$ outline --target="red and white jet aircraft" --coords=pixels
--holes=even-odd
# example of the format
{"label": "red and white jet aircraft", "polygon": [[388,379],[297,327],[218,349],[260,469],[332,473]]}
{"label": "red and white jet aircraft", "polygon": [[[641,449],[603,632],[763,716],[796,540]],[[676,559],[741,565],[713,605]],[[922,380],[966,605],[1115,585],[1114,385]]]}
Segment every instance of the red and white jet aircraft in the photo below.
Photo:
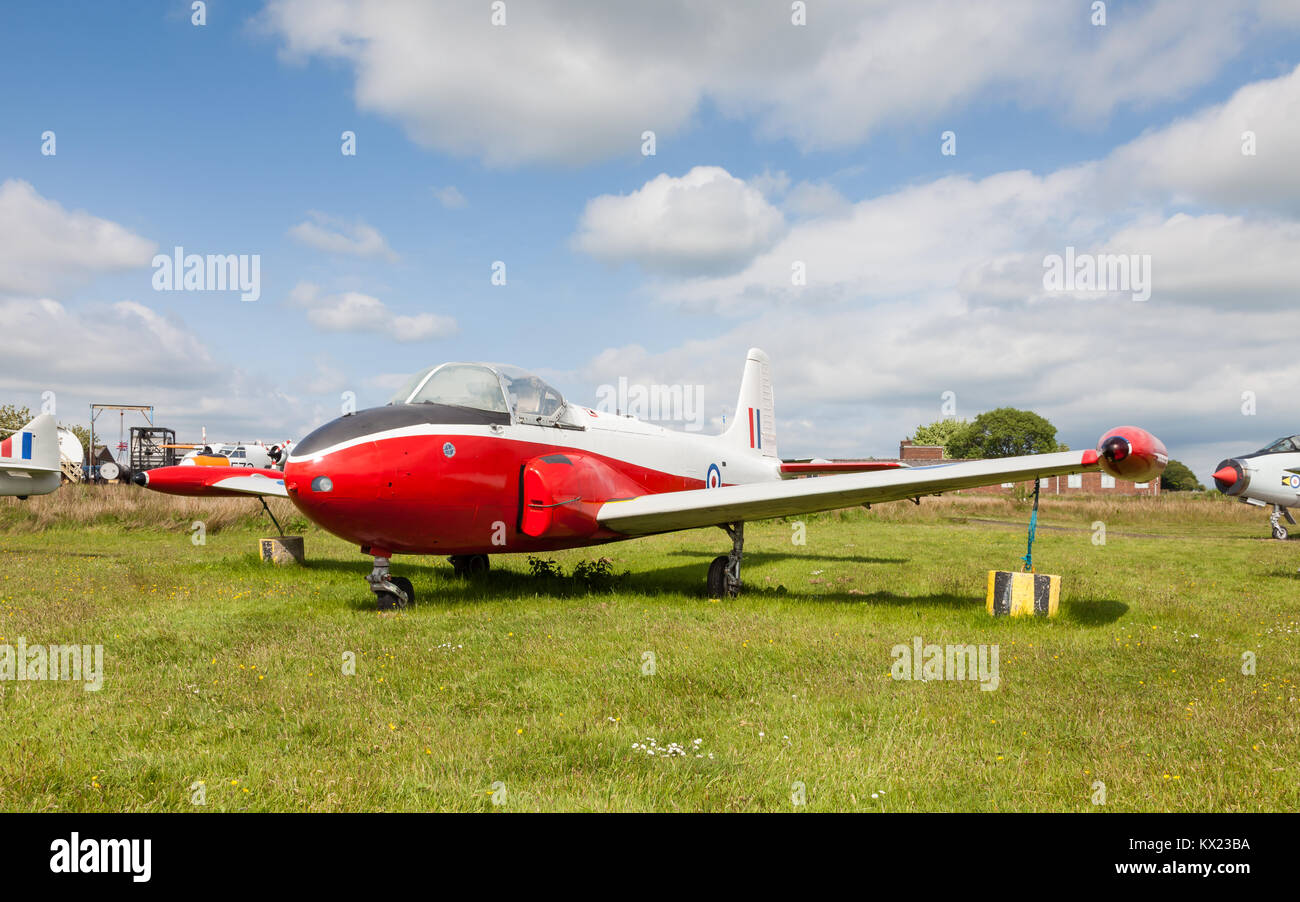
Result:
{"label": "red and white jet aircraft", "polygon": [[1145,481],[1160,475],[1168,459],[1164,445],[1148,432],[1128,425],[1107,431],[1094,449],[916,467],[887,463],[784,463],[778,458],[769,358],[762,350],[748,351],[735,418],[724,434],[713,436],[676,432],[630,418],[567,403],[555,388],[517,367],[478,363],[447,363],[421,371],[385,406],[350,413],[319,428],[293,446],[282,470],[246,469],[236,475],[226,468],[174,467],[151,470],[138,481],[155,490],[177,494],[283,496],[319,526],[359,546],[375,561],[367,580],[380,608],[405,607],[416,598],[410,580],[389,574],[392,554],[448,554],[456,572],[486,571],[491,553],[537,552],[605,543],[671,531],[719,525],[731,536],[732,550],[711,562],[706,580],[711,598],[738,592],[745,521],[906,499],[963,488],[1099,469],[1125,479]]}

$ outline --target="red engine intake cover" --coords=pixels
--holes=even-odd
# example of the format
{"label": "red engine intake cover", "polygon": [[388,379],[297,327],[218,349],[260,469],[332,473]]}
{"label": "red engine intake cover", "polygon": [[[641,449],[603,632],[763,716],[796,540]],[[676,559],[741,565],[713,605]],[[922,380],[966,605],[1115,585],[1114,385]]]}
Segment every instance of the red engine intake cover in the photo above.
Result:
{"label": "red engine intake cover", "polygon": [[591,536],[600,528],[595,514],[606,501],[617,498],[629,498],[644,494],[645,488],[600,459],[565,450],[533,458],[523,466],[520,530],[528,536],[554,538]]}
{"label": "red engine intake cover", "polygon": [[1109,430],[1100,438],[1097,446],[1098,462],[1103,471],[1115,477],[1138,482],[1147,482],[1160,476],[1168,462],[1168,456],[1164,443],[1148,432],[1135,426],[1124,426]]}

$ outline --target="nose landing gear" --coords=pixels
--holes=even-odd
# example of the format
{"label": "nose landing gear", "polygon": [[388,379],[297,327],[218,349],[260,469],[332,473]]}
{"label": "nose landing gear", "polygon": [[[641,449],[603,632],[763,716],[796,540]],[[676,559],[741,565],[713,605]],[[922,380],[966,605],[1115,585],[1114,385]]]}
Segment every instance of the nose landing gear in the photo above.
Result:
{"label": "nose landing gear", "polygon": [[724,524],[720,527],[725,530],[732,539],[733,547],[729,554],[717,557],[711,562],[707,577],[708,598],[735,597],[741,589],[740,568],[743,555],[743,521],[732,524]]}
{"label": "nose landing gear", "polygon": [[407,608],[414,604],[415,594],[412,583],[404,577],[391,577],[389,569],[389,556],[376,554],[372,571],[365,577],[376,599],[377,610],[391,610],[395,608]]}
{"label": "nose landing gear", "polygon": [[1270,517],[1270,522],[1273,538],[1281,540],[1287,539],[1289,534],[1287,528],[1280,523],[1281,518],[1285,516],[1286,521],[1294,525],[1295,521],[1288,510],[1279,506],[1275,505]]}

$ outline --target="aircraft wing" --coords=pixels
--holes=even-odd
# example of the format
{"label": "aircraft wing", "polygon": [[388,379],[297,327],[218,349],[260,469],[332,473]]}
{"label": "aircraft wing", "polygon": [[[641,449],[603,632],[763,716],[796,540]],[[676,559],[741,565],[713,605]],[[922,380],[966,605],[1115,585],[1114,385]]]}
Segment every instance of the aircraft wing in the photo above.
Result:
{"label": "aircraft wing", "polygon": [[596,518],[606,528],[628,535],[640,535],[843,508],[855,505],[893,501],[965,488],[1080,472],[1099,468],[1098,450],[1084,450],[985,460],[954,462],[931,466],[718,487],[648,495],[602,504]]}
{"label": "aircraft wing", "polygon": [[812,461],[782,461],[779,472],[782,479],[838,474],[866,472],[904,468],[909,465],[900,462],[864,460],[860,461],[837,461],[816,460]]}

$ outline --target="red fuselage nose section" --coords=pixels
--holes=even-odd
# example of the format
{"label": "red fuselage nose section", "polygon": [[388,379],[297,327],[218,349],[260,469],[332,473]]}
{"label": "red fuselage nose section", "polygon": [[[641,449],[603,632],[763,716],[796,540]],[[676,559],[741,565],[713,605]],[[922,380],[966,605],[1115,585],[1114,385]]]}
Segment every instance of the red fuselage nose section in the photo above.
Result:
{"label": "red fuselage nose section", "polygon": [[362,441],[322,456],[290,459],[286,464],[284,473],[286,490],[293,503],[309,518],[330,532],[360,544],[372,544],[378,537],[372,524],[379,520],[379,509],[391,495],[392,476],[375,441]]}

